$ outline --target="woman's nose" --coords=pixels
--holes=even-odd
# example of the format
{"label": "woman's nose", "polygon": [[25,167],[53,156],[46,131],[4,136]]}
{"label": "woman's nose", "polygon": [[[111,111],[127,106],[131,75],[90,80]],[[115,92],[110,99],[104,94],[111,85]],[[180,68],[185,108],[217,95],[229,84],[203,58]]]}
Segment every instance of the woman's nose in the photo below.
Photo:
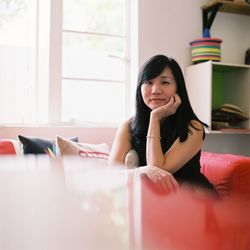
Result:
{"label": "woman's nose", "polygon": [[152,94],[160,94],[161,92],[161,87],[157,84],[153,84],[152,87]]}

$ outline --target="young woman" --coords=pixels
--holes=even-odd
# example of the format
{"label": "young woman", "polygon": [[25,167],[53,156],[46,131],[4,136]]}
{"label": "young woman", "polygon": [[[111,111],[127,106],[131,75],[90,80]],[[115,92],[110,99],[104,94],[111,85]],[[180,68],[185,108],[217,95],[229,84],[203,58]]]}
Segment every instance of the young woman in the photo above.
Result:
{"label": "young woman", "polygon": [[119,127],[114,141],[109,160],[109,164],[125,164],[125,160],[128,153],[132,149],[137,153],[139,162],[138,166],[140,171],[148,176],[151,180],[162,188],[170,191],[177,188],[179,184],[186,183],[212,189],[214,188],[200,171],[200,154],[205,134],[204,129],[205,124],[198,119],[191,107],[187,92],[183,75],[179,66],[175,60],[163,55],[156,55],[149,59],[142,67],[138,79],[136,94],[136,111],[134,116],[130,119],[126,121]]}

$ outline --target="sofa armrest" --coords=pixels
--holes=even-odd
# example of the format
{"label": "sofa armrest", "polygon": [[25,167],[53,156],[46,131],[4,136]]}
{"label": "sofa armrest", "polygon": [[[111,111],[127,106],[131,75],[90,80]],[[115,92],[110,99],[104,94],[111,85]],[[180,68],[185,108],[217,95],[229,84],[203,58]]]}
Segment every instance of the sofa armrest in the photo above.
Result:
{"label": "sofa armrest", "polygon": [[205,152],[201,152],[201,171],[215,187],[220,196],[223,198],[230,196],[241,196],[250,200],[250,157],[240,156],[242,155],[224,154]]}

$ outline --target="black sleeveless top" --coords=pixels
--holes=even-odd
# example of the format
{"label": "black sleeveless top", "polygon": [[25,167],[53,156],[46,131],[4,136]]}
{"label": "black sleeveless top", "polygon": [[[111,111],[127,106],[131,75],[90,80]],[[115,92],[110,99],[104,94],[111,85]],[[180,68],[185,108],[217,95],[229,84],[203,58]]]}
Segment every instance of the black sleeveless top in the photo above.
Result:
{"label": "black sleeveless top", "polygon": [[[215,190],[214,187],[200,171],[200,159],[201,151],[198,152],[198,153],[176,172],[173,175],[175,178],[180,184],[185,183],[199,186],[205,188],[213,190]],[[140,138],[136,135],[132,137],[132,148],[137,152],[139,160],[139,167],[147,165],[146,160],[146,140],[144,136],[144,138]],[[161,144],[163,152],[163,153],[167,152],[177,138],[179,137],[176,131],[174,129],[173,133],[161,138]]]}

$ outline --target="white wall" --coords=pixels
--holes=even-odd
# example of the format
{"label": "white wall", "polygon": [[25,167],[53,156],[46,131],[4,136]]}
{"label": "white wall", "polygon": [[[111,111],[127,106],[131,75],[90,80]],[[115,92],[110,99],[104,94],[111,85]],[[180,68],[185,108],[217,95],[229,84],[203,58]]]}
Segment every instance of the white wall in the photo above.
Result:
{"label": "white wall", "polygon": [[244,63],[245,53],[248,48],[250,48],[250,16],[233,14],[227,13],[218,12],[211,29],[211,35],[222,38],[223,41],[221,47],[221,54],[223,62],[243,64]]}
{"label": "white wall", "polygon": [[[162,53],[174,58],[178,61],[183,68],[186,66],[191,64],[191,52],[189,43],[193,40],[202,37],[202,13],[201,6],[207,3],[209,0],[190,0],[186,1],[180,0],[138,0],[139,10],[139,66],[147,59],[153,55],[158,53]],[[212,25],[210,32],[212,37],[218,37],[223,40],[222,47],[222,61],[230,63],[243,63],[246,49],[250,47],[250,16],[241,15],[218,12]]]}
{"label": "white wall", "polygon": [[[191,52],[189,43],[193,40],[202,37],[202,13],[201,6],[207,3],[209,0],[190,0],[186,1],[182,0],[138,0],[139,13],[138,52],[139,58],[138,62],[139,66],[147,59],[155,54],[162,53],[174,58],[179,62],[182,69],[191,64]],[[241,15],[218,12],[212,25],[210,32],[212,37],[220,37],[223,41],[221,46],[222,50],[222,61],[230,63],[243,63],[246,49],[250,47],[250,16],[245,16]],[[225,135],[221,136],[211,135],[207,135],[205,142],[204,149],[213,152],[239,153],[250,156],[250,135],[245,136],[239,135]]]}
{"label": "white wall", "polygon": [[174,58],[179,62],[182,67],[190,64],[191,60],[191,55],[189,43],[191,41],[202,36],[202,16],[201,5],[207,1],[205,0],[190,0],[186,1],[180,0],[139,0],[139,64],[141,64],[148,58],[157,53],[162,53]]}

